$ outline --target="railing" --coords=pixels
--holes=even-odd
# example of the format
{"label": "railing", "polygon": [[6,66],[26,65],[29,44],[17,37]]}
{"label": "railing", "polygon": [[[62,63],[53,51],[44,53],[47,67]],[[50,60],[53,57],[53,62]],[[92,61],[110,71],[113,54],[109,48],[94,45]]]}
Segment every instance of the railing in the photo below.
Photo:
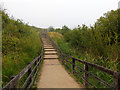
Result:
{"label": "railing", "polygon": [[[99,82],[105,86],[114,90],[120,90],[120,72],[116,72],[109,69],[103,67],[99,65],[90,63],[91,62],[88,62],[75,58],[71,56],[66,55],[62,53],[59,47],[54,41],[47,33],[46,36],[46,37],[50,40],[52,44],[57,50],[59,55],[62,59],[62,63],[66,65],[67,67],[71,69],[73,74],[75,74],[80,77],[84,80],[84,85],[87,89],[89,84],[90,86],[97,89],[97,87],[91,83],[89,82],[88,77],[89,76],[90,76],[95,79],[99,81]],[[106,73],[110,75],[113,75],[111,76],[115,79],[113,79],[114,85],[107,84],[109,83],[105,81],[93,74],[88,70],[90,68],[88,68],[89,66],[95,68],[97,70],[99,70]],[[84,72],[84,76],[80,75],[80,73],[77,73],[76,69],[78,69],[80,71]],[[84,65],[84,68],[82,68],[78,65],[75,64],[78,62]],[[69,65],[70,63],[71,65],[71,66]],[[69,61],[68,59],[69,57]]]}
{"label": "railing", "polygon": [[[10,89],[14,89],[21,88],[23,90],[23,89],[27,89],[31,88],[32,85],[34,81],[39,68],[40,64],[42,61],[43,52],[43,48],[42,46],[41,53],[38,57],[37,57],[25,68],[17,75],[16,76],[12,76],[10,82],[8,82],[8,84],[2,89],[5,90]],[[27,78],[22,86],[23,87],[19,87],[19,83],[20,79],[27,73],[28,73]]]}

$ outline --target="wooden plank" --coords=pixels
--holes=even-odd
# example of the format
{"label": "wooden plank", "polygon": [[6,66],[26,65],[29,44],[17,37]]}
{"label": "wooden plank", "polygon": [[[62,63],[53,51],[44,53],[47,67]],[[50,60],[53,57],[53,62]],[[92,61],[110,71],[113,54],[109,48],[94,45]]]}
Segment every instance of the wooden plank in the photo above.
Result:
{"label": "wooden plank", "polygon": [[44,55],[44,59],[58,59],[58,56],[56,55]]}
{"label": "wooden plank", "polygon": [[44,46],[44,49],[56,49],[52,46]]}
{"label": "wooden plank", "polygon": [[46,51],[56,51],[56,49],[43,49]]}
{"label": "wooden plank", "polygon": [[55,51],[47,51],[43,54],[48,55],[53,55],[58,53]]}
{"label": "wooden plank", "polygon": [[44,47],[52,47],[52,45],[44,45]]}

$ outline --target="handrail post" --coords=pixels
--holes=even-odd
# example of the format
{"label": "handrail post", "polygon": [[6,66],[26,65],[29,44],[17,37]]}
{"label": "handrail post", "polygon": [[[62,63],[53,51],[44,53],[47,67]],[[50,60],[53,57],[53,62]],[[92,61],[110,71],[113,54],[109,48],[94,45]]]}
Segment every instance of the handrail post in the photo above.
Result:
{"label": "handrail post", "polygon": [[120,90],[120,73],[118,73],[116,78],[115,76],[114,79],[114,86],[115,90]]}
{"label": "handrail post", "polygon": [[74,74],[75,66],[75,60],[76,59],[72,58],[72,74]]}
{"label": "handrail post", "polygon": [[64,64],[64,62],[65,58],[63,54],[62,55],[62,64]]}
{"label": "handrail post", "polygon": [[[10,87],[10,88],[14,89],[15,87],[15,89],[19,88],[19,80],[20,79],[16,78]],[[10,79],[10,81],[14,78],[16,77],[14,76],[13,75]]]}
{"label": "handrail post", "polygon": [[40,56],[38,60],[39,64],[41,63],[41,57],[43,56]]}
{"label": "handrail post", "polygon": [[118,90],[120,90],[120,72],[118,75],[118,85],[117,83],[118,87]]}
{"label": "handrail post", "polygon": [[[32,71],[32,69],[31,67],[28,71],[28,77],[31,73]],[[32,79],[32,75],[29,80],[29,83],[31,83]]]}
{"label": "handrail post", "polygon": [[[84,84],[85,88],[88,88],[88,83],[87,85],[86,79],[88,82],[88,73],[87,75],[85,71],[84,74],[85,79]],[[86,64],[84,64],[84,70],[87,71],[88,71],[88,65]]]}
{"label": "handrail post", "polygon": [[[34,68],[37,64],[37,61],[35,61],[34,66]],[[35,71],[36,73],[37,68],[36,66]]]}

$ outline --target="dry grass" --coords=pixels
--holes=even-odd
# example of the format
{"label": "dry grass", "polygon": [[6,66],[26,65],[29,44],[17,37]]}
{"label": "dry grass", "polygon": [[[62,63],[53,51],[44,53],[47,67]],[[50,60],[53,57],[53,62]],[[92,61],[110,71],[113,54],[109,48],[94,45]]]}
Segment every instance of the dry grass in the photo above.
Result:
{"label": "dry grass", "polygon": [[53,38],[57,38],[55,37],[59,38],[63,38],[63,35],[57,32],[49,32],[50,37]]}

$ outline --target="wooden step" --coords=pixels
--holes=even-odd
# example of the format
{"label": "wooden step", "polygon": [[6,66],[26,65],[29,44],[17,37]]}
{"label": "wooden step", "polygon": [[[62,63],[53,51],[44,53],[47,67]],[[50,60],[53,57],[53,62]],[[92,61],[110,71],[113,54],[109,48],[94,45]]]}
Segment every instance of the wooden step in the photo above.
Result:
{"label": "wooden step", "polygon": [[44,45],[44,47],[52,47],[51,43],[50,45]]}
{"label": "wooden step", "polygon": [[44,49],[54,49],[54,47],[44,47]]}
{"label": "wooden step", "polygon": [[46,50],[45,55],[54,55],[58,53],[55,51],[47,51]]}
{"label": "wooden step", "polygon": [[44,44],[44,46],[52,46],[52,44]]}
{"label": "wooden step", "polygon": [[51,44],[44,44],[44,46],[52,45],[51,46],[53,45]]}
{"label": "wooden step", "polygon": [[44,59],[58,59],[58,55],[44,55]]}
{"label": "wooden step", "polygon": [[46,51],[56,51],[56,49],[43,49]]}
{"label": "wooden step", "polygon": [[45,44],[50,44],[52,43],[46,42],[42,42]]}

